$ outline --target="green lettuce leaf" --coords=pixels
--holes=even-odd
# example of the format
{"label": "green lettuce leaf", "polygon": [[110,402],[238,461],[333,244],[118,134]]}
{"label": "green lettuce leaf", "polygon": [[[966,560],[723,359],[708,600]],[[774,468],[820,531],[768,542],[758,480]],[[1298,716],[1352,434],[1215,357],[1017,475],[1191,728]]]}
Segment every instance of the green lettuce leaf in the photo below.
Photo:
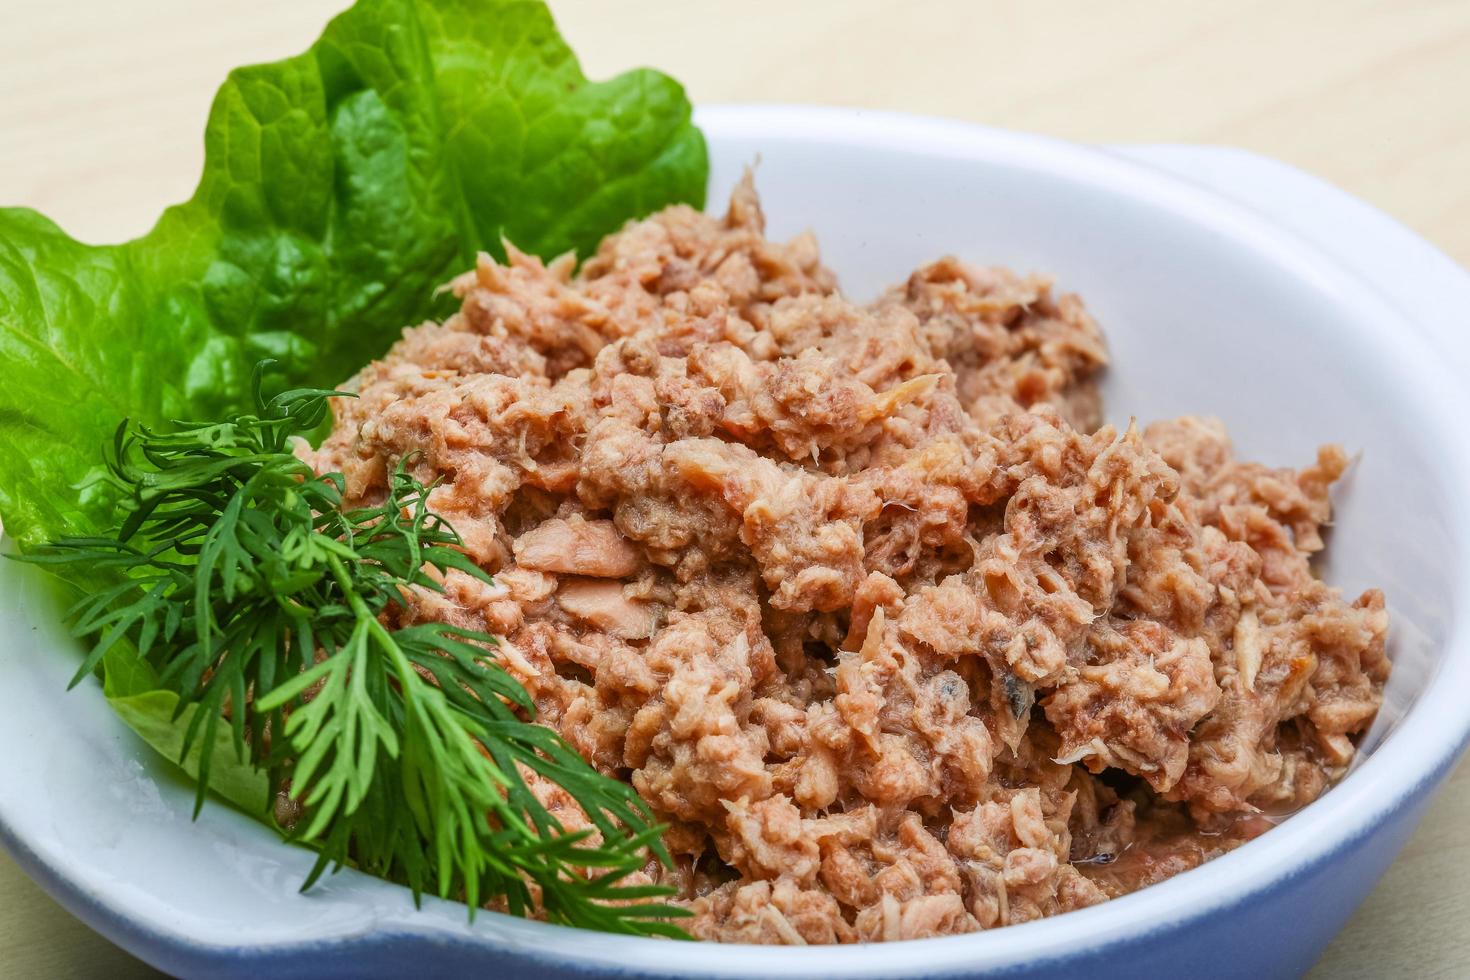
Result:
{"label": "green lettuce leaf", "polygon": [[[201,737],[192,748],[188,757],[180,760],[184,732],[198,709],[198,705],[190,705],[178,719],[173,718],[179,696],[168,690],[151,690],[128,695],[107,694],[109,703],[122,719],[151,746],[193,778],[198,778],[200,755],[207,743]],[[270,804],[268,779],[263,771],[254,767],[238,751],[227,731],[219,731],[210,745],[209,787],[213,793],[252,815],[260,816],[268,812]]]}
{"label": "green lettuce leaf", "polygon": [[205,133],[206,163],[191,200],[166,211],[149,234],[121,245],[82,245],[34,210],[0,208],[0,520],[24,548],[60,534],[85,534],[109,522],[112,502],[92,480],[103,445],[121,419],[211,418],[243,406],[251,366],[268,355],[284,365],[280,383],[336,384],[385,349],[403,327],[445,312],[433,290],[484,250],[500,254],[502,237],[546,258],[573,248],[583,255],[624,222],[676,201],[702,204],[707,170],[704,144],[679,84],[651,70],[637,70],[603,83],[588,83],[540,0],[364,0],[334,20],[305,55],[234,71],[216,96]]}
{"label": "green lettuce leaf", "polygon": [[[114,524],[113,500],[99,476],[102,448],[122,420],[209,419],[245,407],[251,367],[264,356],[278,359],[281,383],[338,384],[387,347],[404,327],[447,312],[435,289],[483,250],[502,255],[502,238],[546,258],[572,249],[584,255],[620,224],[674,202],[704,203],[706,149],[680,85],[659,73],[640,69],[599,84],[587,81],[540,0],[359,0],[301,56],[233,71],[215,98],[205,133],[206,166],[192,199],[165,211],[150,233],[122,245],[83,245],[32,209],[0,209],[0,521],[23,550],[55,537],[96,533]],[[119,646],[105,661],[106,694],[130,725],[167,757],[178,762],[181,722],[172,717],[176,701],[135,653]],[[223,732],[212,760],[212,786],[227,799],[258,812],[264,805],[264,780],[237,757]],[[80,589],[97,584],[74,575]]]}
{"label": "green lettuce leaf", "polygon": [[199,737],[187,756],[183,756],[184,734],[198,707],[191,704],[176,718],[179,696],[172,691],[161,688],[156,671],[139,656],[131,643],[116,644],[104,657],[104,693],[109,703],[122,719],[153,748],[193,778],[198,777],[200,755],[207,749],[210,753],[210,789],[219,796],[253,815],[262,815],[270,810],[269,781],[265,773],[251,765],[227,728],[217,731],[211,743]]}

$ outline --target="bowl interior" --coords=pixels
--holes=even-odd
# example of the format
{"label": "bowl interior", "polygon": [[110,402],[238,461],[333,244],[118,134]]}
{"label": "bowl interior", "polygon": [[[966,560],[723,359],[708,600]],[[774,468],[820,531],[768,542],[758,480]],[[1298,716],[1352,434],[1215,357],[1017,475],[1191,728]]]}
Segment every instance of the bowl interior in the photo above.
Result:
{"label": "bowl interior", "polygon": [[[1421,695],[1444,656],[1462,576],[1463,521],[1452,504],[1462,470],[1442,448],[1454,437],[1445,400],[1460,404],[1425,349],[1355,285],[1263,227],[1178,184],[1076,147],[958,127],[863,125],[849,115],[771,111],[704,114],[714,166],[710,202],[717,209],[744,167],[759,158],[758,180],[773,236],[813,229],[849,294],[865,299],[940,254],[1054,274],[1059,289],[1081,293],[1108,336],[1113,362],[1105,382],[1108,415],[1116,423],[1202,413],[1226,420],[1241,456],[1279,465],[1303,465],[1321,442],[1340,442],[1362,458],[1337,490],[1337,521],[1321,568],[1327,580],[1351,593],[1373,585],[1385,590],[1392,613],[1393,680],[1371,743],[1381,743]],[[64,692],[75,663],[51,601],[31,571],[0,561],[0,743],[11,749],[1,761],[0,828],[32,869],[69,894],[69,903],[140,949],[161,944],[225,947],[344,940],[380,927],[654,971],[693,968],[668,945],[581,933],[570,945],[543,926],[486,914],[466,926],[462,906],[432,902],[416,913],[404,890],[349,872],[304,897],[295,892],[311,860],[241,814],[213,805],[191,826],[192,791],[109,712],[94,685]],[[1065,919],[1123,932],[1171,913],[1163,895],[1186,895],[1185,878],[1228,884],[1256,874],[1247,853],[1293,827],[1282,829],[1198,872]],[[886,953],[827,950],[815,961],[794,951],[729,950],[699,966],[704,971],[760,969],[771,976],[838,967],[852,975],[895,966]],[[1054,945],[1059,922],[964,938],[952,957],[969,966],[1018,961]]]}

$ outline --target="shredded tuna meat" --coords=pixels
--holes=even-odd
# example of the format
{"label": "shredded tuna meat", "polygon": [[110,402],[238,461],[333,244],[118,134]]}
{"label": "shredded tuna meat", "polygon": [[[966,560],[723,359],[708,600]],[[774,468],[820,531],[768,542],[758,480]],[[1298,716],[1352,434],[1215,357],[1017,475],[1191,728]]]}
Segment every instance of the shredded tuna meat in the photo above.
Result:
{"label": "shredded tuna meat", "polygon": [[416,593],[406,614],[502,635],[501,658],[534,696],[540,715],[603,772],[630,782],[664,822],[675,863],[645,876],[676,888],[699,938],[738,942],[819,943],[906,939],[987,929],[1089,906],[1187,869],[1244,841],[1317,796],[1345,771],[1382,698],[1387,618],[1379,591],[1348,600],[1316,579],[1309,564],[1331,512],[1328,489],[1348,463],[1335,446],[1298,471],[1238,461],[1220,424],[1192,417],[1121,430],[1103,424],[1094,379],[1107,360],[1101,334],[1077,297],[1054,294],[1047,279],[940,259],[865,306],[842,297],[809,235],[781,245],[765,239],[759,201],[747,180],[722,219],[676,206],[609,237],[578,271],[571,256],[547,264],[509,248],[505,264],[486,257],[451,285],[462,309],[446,321],[411,328],[387,356],[363,369],[313,465],[345,473],[349,502],[379,500],[390,470],[405,458],[495,585],[452,571],[442,593]]}

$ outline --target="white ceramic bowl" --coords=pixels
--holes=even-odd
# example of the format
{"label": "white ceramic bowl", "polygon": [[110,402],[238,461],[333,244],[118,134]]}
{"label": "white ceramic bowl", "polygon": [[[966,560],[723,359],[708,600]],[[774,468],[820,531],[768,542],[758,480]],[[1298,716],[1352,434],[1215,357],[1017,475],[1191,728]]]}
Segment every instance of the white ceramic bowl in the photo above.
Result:
{"label": "white ceramic bowl", "polygon": [[433,900],[417,911],[403,889],[346,871],[304,897],[296,889],[312,860],[249,819],[218,804],[190,823],[191,789],[111,714],[95,687],[63,691],[76,659],[34,570],[0,564],[0,836],[25,867],[70,909],[112,939],[163,969],[186,975],[428,975],[475,970],[517,976],[620,972],[649,976],[1136,975],[1289,975],[1309,965],[1391,860],[1465,741],[1470,720],[1460,693],[1469,687],[1470,524],[1457,501],[1470,482],[1470,445],[1456,429],[1470,413],[1463,377],[1470,361],[1461,312],[1470,308],[1470,278],[1431,247],[1371,209],[1293,170],[1234,151],[1162,147],[1112,151],[933,120],[807,108],[729,107],[700,112],[714,162],[710,205],[717,208],[742,167],[755,159],[773,235],[813,228],[849,293],[865,298],[938,254],[1054,273],[1061,288],[1082,293],[1107,334],[1114,361],[1104,385],[1109,418],[1121,421],[1197,413],[1226,419],[1243,456],[1283,465],[1307,462],[1319,442],[1340,441],[1363,455],[1343,486],[1323,574],[1345,590],[1382,586],[1392,611],[1393,680],[1363,761],[1340,786],[1264,837],[1199,869],[1130,896],[1058,918],[967,936],[880,946],[811,949],[700,946],[578,932],[483,913],[470,925],[461,906]]}

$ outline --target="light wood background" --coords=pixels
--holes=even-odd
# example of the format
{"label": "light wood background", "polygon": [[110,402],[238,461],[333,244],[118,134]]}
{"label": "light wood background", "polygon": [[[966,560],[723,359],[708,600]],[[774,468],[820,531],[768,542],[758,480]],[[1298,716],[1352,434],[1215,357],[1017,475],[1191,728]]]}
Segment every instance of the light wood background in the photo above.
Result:
{"label": "light wood background", "polygon": [[[1262,0],[1222,3],[1175,0],[648,0],[551,0],[563,30],[595,78],[638,64],[654,64],[681,79],[698,102],[771,101],[837,104],[942,115],[1087,141],[1215,143],[1246,147],[1313,171],[1399,217],[1463,263],[1470,264],[1470,4],[1461,0]],[[345,0],[0,0],[0,203],[34,205],[86,241],[118,240],[145,231],[164,205],[188,197],[200,168],[202,128],[210,98],[229,67],[299,52]],[[1470,977],[1470,768],[1467,764],[1443,793],[1402,857],[1314,971],[1312,977]],[[0,972],[7,976],[144,976],[152,973],[71,918],[0,854]]]}

